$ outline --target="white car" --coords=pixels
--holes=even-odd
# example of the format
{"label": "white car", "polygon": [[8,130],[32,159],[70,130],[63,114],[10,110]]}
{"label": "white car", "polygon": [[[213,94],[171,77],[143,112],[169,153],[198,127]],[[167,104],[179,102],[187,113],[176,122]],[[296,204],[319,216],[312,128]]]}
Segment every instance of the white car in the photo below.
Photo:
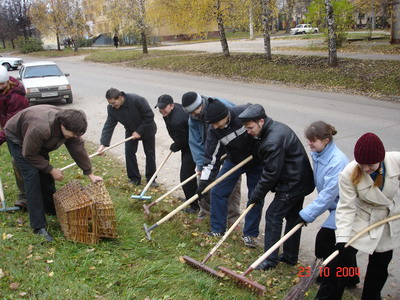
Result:
{"label": "white car", "polygon": [[34,62],[24,63],[21,67],[18,78],[24,84],[26,91],[26,96],[33,105],[40,102],[45,102],[61,100],[66,100],[67,103],[73,103],[73,97],[71,87],[67,77],[69,74],[64,74],[59,68],[56,63],[49,61],[40,61]]}
{"label": "white car", "polygon": [[23,61],[21,58],[11,57],[3,57],[1,54],[0,56],[0,64],[4,66],[7,70],[8,71],[15,70],[22,65]]}
{"label": "white car", "polygon": [[320,29],[312,27],[310,24],[300,24],[293,28],[291,30],[291,34],[295,35],[300,34],[318,33]]}

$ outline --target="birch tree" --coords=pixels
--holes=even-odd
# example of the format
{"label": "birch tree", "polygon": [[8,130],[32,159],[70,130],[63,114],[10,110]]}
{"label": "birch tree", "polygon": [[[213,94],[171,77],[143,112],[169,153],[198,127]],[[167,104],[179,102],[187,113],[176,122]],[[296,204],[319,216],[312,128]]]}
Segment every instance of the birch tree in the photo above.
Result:
{"label": "birch tree", "polygon": [[270,28],[269,30],[270,24],[270,20],[269,22],[270,15],[269,4],[269,0],[260,0],[260,1],[262,8],[262,26],[264,42],[264,50],[265,58],[268,60],[272,60],[271,46],[270,39]]}
{"label": "birch tree", "polygon": [[337,65],[337,52],[336,45],[335,26],[335,22],[331,0],[324,0],[325,2],[326,13],[326,17],[328,29],[328,50],[329,54],[328,59],[328,65],[332,67],[336,67]]}

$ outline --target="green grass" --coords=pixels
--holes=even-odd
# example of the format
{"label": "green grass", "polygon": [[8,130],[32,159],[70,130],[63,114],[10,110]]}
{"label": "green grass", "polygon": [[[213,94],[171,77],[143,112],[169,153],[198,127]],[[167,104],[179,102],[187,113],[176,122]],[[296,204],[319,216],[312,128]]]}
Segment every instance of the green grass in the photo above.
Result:
{"label": "green grass", "polygon": [[56,57],[57,57],[78,56],[91,54],[100,51],[106,51],[103,49],[81,49],[80,47],[76,53],[73,48],[66,48],[59,51],[57,50],[46,50],[34,52],[29,53],[30,56],[49,57],[49,58]]}
{"label": "green grass", "polygon": [[[327,59],[323,57],[274,55],[272,61],[266,61],[262,54],[233,54],[227,58],[219,54],[209,54],[199,53],[166,56],[161,56],[157,54],[146,56],[131,50],[132,54],[135,58],[123,63],[130,67],[155,69],[191,73],[206,76],[215,76],[261,83],[277,82],[301,87],[314,88],[327,91],[336,91],[357,93],[390,100],[393,95],[400,96],[400,84],[399,80],[400,72],[400,61],[381,61],[346,59],[339,59],[339,64],[337,68],[327,67]],[[88,60],[110,62],[110,53],[104,54],[100,52],[84,58]]]}
{"label": "green grass", "polygon": [[[147,240],[143,231],[143,223],[153,224],[179,204],[173,197],[152,208],[150,217],[145,217],[142,210],[142,202],[130,199],[130,195],[140,193],[143,187],[133,187],[126,183],[126,171],[112,156],[93,158],[94,173],[103,177],[115,206],[119,239],[102,240],[98,245],[88,245],[67,241],[64,237],[56,217],[47,217],[48,229],[55,239],[54,243],[43,243],[38,236],[32,234],[29,225],[28,213],[22,212],[0,212],[0,299],[18,299],[22,298],[37,299],[256,299],[247,289],[237,287],[230,279],[217,279],[190,267],[180,261],[180,256],[187,255],[201,261],[218,240],[201,234],[208,231],[208,225],[194,223],[194,216],[181,213],[152,231],[152,241]],[[261,246],[255,250],[246,249],[240,240],[240,233],[236,232],[223,245],[207,265],[213,268],[222,265],[235,270],[244,271],[262,252]],[[268,292],[264,299],[282,299],[286,293],[297,281],[298,268],[281,264],[274,270],[266,272],[253,271],[249,276],[267,287]],[[0,150],[1,177],[8,205],[12,205],[17,194],[7,148],[3,146]],[[52,164],[57,167],[62,167],[72,162],[63,146],[61,149],[51,153]],[[57,185],[57,189],[74,179],[82,180],[84,185],[89,182],[76,167],[65,171],[65,180]],[[163,191],[151,188],[147,194],[156,199]],[[316,289],[315,285],[305,299],[313,299]],[[356,299],[350,294],[346,294],[345,299]]]}

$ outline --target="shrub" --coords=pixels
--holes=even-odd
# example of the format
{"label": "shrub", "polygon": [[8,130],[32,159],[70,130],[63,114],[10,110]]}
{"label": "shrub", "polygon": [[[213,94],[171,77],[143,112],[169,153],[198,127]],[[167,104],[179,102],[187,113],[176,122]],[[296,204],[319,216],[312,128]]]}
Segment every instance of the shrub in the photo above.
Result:
{"label": "shrub", "polygon": [[33,52],[42,51],[43,49],[43,45],[42,41],[36,38],[29,38],[26,40],[22,37],[20,37],[17,41],[16,43],[18,47],[22,53],[29,53]]}

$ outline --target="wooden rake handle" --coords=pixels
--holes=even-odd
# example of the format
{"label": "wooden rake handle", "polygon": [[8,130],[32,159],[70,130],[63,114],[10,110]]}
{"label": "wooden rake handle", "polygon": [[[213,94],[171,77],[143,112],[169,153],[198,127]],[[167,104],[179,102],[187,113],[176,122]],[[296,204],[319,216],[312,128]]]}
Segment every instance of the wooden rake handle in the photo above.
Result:
{"label": "wooden rake handle", "polygon": [[146,185],[143,190],[141,194],[142,195],[144,195],[148,189],[155,179],[157,175],[164,165],[170,156],[173,152],[174,151],[170,151],[161,163],[160,165],[155,172]]}
{"label": "wooden rake handle", "polygon": [[207,256],[209,256],[213,255],[222,244],[228,237],[240,222],[255,205],[255,203],[251,203],[246,209],[232,225],[229,229],[214,247],[209,253]]}
{"label": "wooden rake handle", "polygon": [[277,242],[260,257],[248,268],[249,271],[249,269],[253,270],[254,269],[262,262],[268,257],[277,249],[288,239],[303,226],[306,224],[302,222],[300,223],[299,223],[295,226],[287,233]]}
{"label": "wooden rake handle", "polygon": [[[100,152],[96,152],[90,155],[89,154],[89,158],[91,158],[107,151],[115,147],[120,145],[121,144],[125,143],[130,140],[135,139],[132,136],[130,137],[125,139],[110,146],[105,148],[104,150]],[[74,162],[60,169],[60,171],[63,171],[71,167],[76,165],[76,162]]]}
{"label": "wooden rake handle", "polygon": [[176,190],[192,180],[197,177],[197,175],[199,174],[195,173],[184,181],[179,184],[169,191],[151,203],[150,203],[148,207],[154,206],[156,204],[162,200]]}
{"label": "wooden rake handle", "polygon": [[[229,176],[251,160],[254,158],[251,154],[249,157],[248,157],[238,164],[221,176],[214,181],[205,188],[203,192],[204,193],[208,192],[209,190]],[[163,218],[157,222],[157,226],[167,221],[175,215],[200,197],[196,194],[176,208],[171,212]]]}
{"label": "wooden rake handle", "polygon": [[4,194],[3,189],[1,178],[0,179],[0,197],[1,203],[4,203],[5,202],[5,198]]}
{"label": "wooden rake handle", "polygon": [[[349,246],[355,241],[363,235],[373,229],[394,220],[399,219],[400,219],[400,214],[398,214],[386,218],[371,225],[365,228],[359,232],[346,243],[345,247]],[[328,264],[339,254],[339,250],[336,250],[322,262],[322,266],[326,266]]]}

